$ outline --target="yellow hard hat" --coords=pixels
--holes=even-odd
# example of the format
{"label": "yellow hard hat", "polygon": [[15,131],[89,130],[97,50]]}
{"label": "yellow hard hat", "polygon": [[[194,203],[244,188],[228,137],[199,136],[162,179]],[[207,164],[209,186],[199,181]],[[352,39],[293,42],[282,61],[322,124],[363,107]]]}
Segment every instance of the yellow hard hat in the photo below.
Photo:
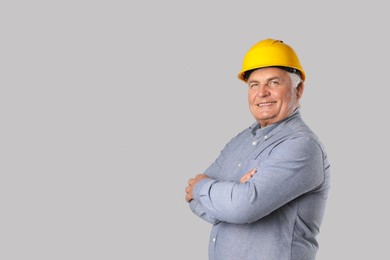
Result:
{"label": "yellow hard hat", "polygon": [[285,67],[298,70],[301,77],[302,81],[304,81],[306,77],[305,73],[295,52],[291,47],[280,40],[270,39],[265,39],[252,46],[245,56],[242,64],[242,68],[237,77],[245,82],[246,82],[244,76],[245,72],[255,69],[266,67]]}

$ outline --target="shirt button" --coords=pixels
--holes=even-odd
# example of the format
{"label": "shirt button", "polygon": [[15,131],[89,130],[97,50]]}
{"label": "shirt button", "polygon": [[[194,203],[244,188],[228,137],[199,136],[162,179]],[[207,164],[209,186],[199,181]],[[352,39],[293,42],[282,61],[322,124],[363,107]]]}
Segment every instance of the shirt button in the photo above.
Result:
{"label": "shirt button", "polygon": [[252,145],[256,145],[257,143],[255,140],[253,143],[252,141]]}
{"label": "shirt button", "polygon": [[241,163],[239,163],[238,166],[239,168],[241,165]]}
{"label": "shirt button", "polygon": [[265,141],[268,137],[268,135],[265,135],[264,138]]}
{"label": "shirt button", "polygon": [[216,238],[213,238],[212,241],[215,242],[216,240]]}

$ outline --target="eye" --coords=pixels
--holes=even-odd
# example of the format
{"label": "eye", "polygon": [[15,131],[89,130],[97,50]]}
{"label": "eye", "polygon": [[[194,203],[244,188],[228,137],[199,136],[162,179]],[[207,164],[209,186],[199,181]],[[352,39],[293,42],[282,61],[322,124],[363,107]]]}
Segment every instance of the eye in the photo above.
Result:
{"label": "eye", "polygon": [[251,89],[257,88],[258,84],[256,83],[250,83],[249,86],[250,90]]}
{"label": "eye", "polygon": [[277,80],[272,80],[268,82],[268,86],[271,87],[275,87],[280,85],[280,82]]}

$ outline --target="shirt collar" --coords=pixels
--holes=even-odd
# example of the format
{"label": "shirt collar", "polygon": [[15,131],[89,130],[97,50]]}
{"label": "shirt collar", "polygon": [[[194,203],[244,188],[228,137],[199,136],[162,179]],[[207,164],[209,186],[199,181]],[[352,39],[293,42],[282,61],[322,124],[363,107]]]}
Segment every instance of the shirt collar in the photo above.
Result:
{"label": "shirt collar", "polygon": [[279,125],[280,126],[281,126],[285,124],[292,119],[298,117],[300,117],[300,111],[298,107],[293,113],[293,114],[286,118],[280,121],[273,124],[269,125],[265,127],[261,127],[259,123],[257,122],[253,123],[249,128],[254,136],[266,136],[264,135],[270,136],[274,134],[278,130],[272,131],[275,129],[280,129]]}

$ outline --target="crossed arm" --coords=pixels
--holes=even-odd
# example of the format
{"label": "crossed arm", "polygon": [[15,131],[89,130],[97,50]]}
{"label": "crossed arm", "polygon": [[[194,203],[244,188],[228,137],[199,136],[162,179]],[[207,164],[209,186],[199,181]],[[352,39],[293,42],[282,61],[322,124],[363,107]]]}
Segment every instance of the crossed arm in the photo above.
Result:
{"label": "crossed arm", "polygon": [[[210,177],[205,174],[199,174],[194,177],[195,178],[190,178],[188,181],[188,185],[185,189],[185,194],[186,192],[185,198],[187,202],[189,202],[193,199],[193,195],[192,192],[197,183],[203,179],[208,178]],[[256,173],[256,169],[252,169],[243,175],[240,180],[240,183],[244,183],[248,181]]]}

